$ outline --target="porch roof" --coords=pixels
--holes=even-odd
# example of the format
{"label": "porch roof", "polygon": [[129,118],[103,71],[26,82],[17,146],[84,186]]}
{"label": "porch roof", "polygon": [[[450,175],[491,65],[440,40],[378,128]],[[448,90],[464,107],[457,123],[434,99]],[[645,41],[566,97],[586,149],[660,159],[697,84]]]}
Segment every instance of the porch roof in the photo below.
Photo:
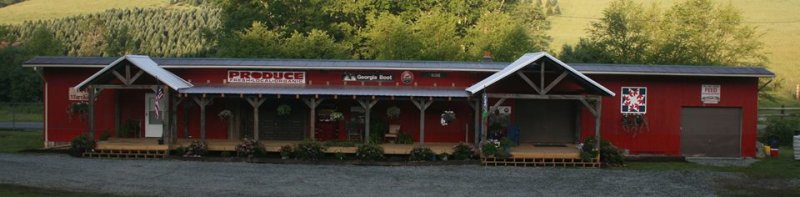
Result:
{"label": "porch roof", "polygon": [[495,73],[466,89],[471,95],[479,92],[499,81],[541,59],[546,58],[554,62],[569,73],[569,75],[574,76],[578,81],[601,94],[605,96],[614,96],[615,94],[611,91],[573,68],[557,59],[545,52],[539,52],[535,53],[528,53],[524,55],[501,70]]}
{"label": "porch roof", "polygon": [[138,68],[175,90],[178,90],[192,87],[192,84],[177,76],[173,73],[168,71],[161,67],[148,56],[136,55],[128,55],[121,57],[109,64],[102,69],[80,83],[75,87],[78,89],[83,89],[89,84],[97,82],[103,76],[111,76],[114,69],[122,64],[122,62],[127,61],[132,65]]}
{"label": "porch roof", "polygon": [[198,85],[177,91],[182,94],[259,94],[282,95],[327,95],[350,96],[387,96],[410,97],[470,97],[462,88],[435,88],[383,86],[259,86],[237,85],[225,84],[227,85]]}

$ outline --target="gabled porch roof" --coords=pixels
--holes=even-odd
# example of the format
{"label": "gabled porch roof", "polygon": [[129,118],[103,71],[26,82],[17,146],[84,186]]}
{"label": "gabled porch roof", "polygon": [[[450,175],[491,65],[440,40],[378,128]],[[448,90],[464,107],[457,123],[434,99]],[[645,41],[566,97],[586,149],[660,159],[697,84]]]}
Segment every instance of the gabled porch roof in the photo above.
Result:
{"label": "gabled porch roof", "polygon": [[535,53],[527,53],[501,70],[466,89],[467,93],[473,94],[477,93],[505,78],[528,66],[530,66],[535,62],[545,58],[556,63],[556,65],[564,69],[569,75],[573,77],[586,88],[591,90],[595,90],[597,94],[605,96],[614,96],[615,94],[611,91],[588,77],[579,72],[570,66],[564,63],[545,52],[539,52]]}
{"label": "gabled porch roof", "polygon": [[165,84],[174,90],[178,90],[192,87],[193,85],[190,83],[161,67],[148,56],[136,55],[127,55],[119,58],[85,80],[76,86],[77,89],[83,89],[89,85],[104,79],[112,79],[115,75],[119,75],[116,77],[131,79],[130,83],[141,75],[141,73],[134,74],[134,76],[128,76],[122,77],[119,73],[115,73],[115,69],[123,65],[123,62],[127,61],[132,65],[140,69],[145,73],[150,75],[159,81]]}

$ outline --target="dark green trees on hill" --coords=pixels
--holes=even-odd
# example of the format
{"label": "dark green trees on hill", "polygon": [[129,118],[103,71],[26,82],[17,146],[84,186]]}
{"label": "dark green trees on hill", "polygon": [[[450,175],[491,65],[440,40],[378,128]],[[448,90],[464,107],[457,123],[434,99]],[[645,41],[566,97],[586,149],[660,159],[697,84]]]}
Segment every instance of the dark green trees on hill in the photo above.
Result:
{"label": "dark green trees on hill", "polygon": [[143,54],[164,57],[182,57],[207,56],[215,41],[205,34],[218,30],[221,25],[219,18],[219,12],[215,9],[129,9],[127,10],[111,10],[96,14],[72,17],[56,20],[29,22],[16,26],[20,38],[29,37],[36,28],[44,27],[53,32],[56,37],[64,41],[65,51],[62,55],[79,56],[116,56],[128,53]]}

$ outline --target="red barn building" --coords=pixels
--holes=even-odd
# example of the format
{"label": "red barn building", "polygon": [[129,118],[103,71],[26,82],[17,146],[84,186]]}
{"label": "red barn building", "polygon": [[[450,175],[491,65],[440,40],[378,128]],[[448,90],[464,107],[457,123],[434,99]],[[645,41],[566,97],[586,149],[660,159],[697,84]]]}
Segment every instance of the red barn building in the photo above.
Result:
{"label": "red barn building", "polygon": [[758,78],[775,76],[765,68],[658,65],[566,64],[546,53],[527,53],[513,63],[489,62],[410,61],[343,60],[172,58],[154,58],[130,55],[118,58],[84,57],[35,57],[24,64],[40,73],[44,80],[44,133],[47,146],[65,143],[86,132],[96,138],[105,135],[133,138],[160,138],[173,145],[186,138],[237,141],[245,136],[264,141],[335,140],[365,141],[396,140],[396,134],[422,144],[473,142],[504,135],[521,145],[550,146],[580,143],[586,137],[598,135],[634,155],[755,157],[758,92]]}

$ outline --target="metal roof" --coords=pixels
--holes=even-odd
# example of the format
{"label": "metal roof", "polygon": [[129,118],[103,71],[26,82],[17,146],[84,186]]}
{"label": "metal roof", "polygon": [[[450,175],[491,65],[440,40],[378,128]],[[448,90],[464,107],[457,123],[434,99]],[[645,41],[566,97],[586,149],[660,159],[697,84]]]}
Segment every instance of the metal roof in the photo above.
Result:
{"label": "metal roof", "polygon": [[95,81],[100,76],[109,72],[118,65],[123,65],[119,63],[126,60],[137,67],[173,89],[178,90],[192,87],[192,84],[159,66],[159,65],[147,56],[133,55],[127,55],[122,57],[121,57],[110,63],[102,69],[85,80],[76,86],[77,89],[83,89],[87,85]]}
{"label": "metal roof", "polygon": [[676,76],[711,76],[734,77],[773,77],[776,75],[763,67],[741,67],[719,66],[676,65],[652,65],[630,64],[598,64],[576,63],[571,63],[570,66],[585,74],[598,75],[653,75]]}
{"label": "metal roof", "polygon": [[[445,61],[394,61],[372,60],[319,60],[297,59],[241,59],[219,58],[153,58],[151,59],[163,68],[222,68],[245,69],[300,69],[339,70],[414,70],[455,71],[496,72],[501,70],[511,63],[505,62],[467,62]],[[569,63],[574,69],[588,75],[654,75],[677,76],[709,76],[732,77],[774,77],[774,74],[765,68],[757,67],[702,66],[688,65],[597,64],[577,63]],[[102,68],[114,62],[117,58],[101,57],[65,57],[39,56],[29,60],[22,66],[29,67],[87,67]]]}
{"label": "metal roof", "polygon": [[184,94],[259,94],[282,95],[329,95],[352,96],[373,96],[428,97],[470,97],[462,88],[429,88],[394,86],[270,86],[238,85],[234,84],[216,85],[211,84],[209,85],[197,85],[193,87],[179,90],[178,92]]}
{"label": "metal roof", "polygon": [[527,53],[503,69],[482,80],[466,89],[469,93],[474,94],[480,91],[502,79],[543,58],[547,58],[563,68],[571,75],[578,79],[581,82],[590,86],[590,88],[598,90],[604,95],[609,96],[614,96],[615,94],[611,91],[603,86],[564,63],[553,57],[549,54],[545,52],[539,52],[535,53]]}

